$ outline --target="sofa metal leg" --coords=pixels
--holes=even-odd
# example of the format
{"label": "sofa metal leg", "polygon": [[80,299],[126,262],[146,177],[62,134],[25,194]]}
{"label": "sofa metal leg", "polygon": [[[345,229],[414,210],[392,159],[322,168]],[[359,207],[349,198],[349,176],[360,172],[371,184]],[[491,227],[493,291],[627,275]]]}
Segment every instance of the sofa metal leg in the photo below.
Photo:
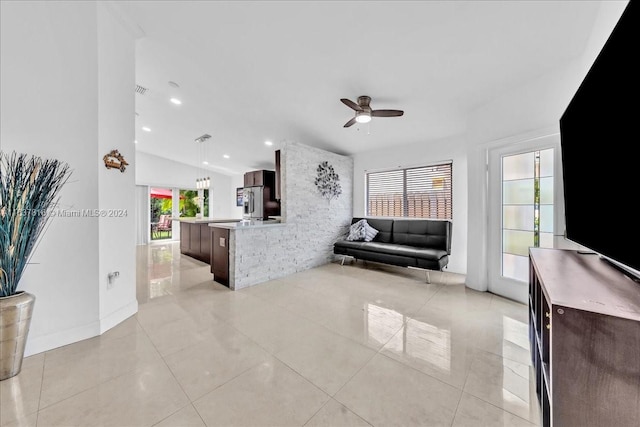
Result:
{"label": "sofa metal leg", "polygon": [[429,270],[425,270],[426,272],[426,283],[429,284],[431,283],[430,278]]}
{"label": "sofa metal leg", "polygon": [[341,265],[344,265],[344,263],[347,258],[352,259],[353,259],[353,262],[357,262],[357,259],[354,257],[350,255],[343,255],[342,259],[341,260]]}

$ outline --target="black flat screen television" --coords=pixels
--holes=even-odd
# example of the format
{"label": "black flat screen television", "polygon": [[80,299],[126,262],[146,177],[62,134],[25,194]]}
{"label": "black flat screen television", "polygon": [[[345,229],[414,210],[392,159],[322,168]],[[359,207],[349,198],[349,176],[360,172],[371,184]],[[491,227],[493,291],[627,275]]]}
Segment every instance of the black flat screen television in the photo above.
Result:
{"label": "black flat screen television", "polygon": [[598,254],[634,275],[640,278],[640,246],[640,217],[640,115],[640,66],[640,24],[638,12],[639,1],[629,1],[616,26],[560,119],[561,150],[566,228],[566,238]]}

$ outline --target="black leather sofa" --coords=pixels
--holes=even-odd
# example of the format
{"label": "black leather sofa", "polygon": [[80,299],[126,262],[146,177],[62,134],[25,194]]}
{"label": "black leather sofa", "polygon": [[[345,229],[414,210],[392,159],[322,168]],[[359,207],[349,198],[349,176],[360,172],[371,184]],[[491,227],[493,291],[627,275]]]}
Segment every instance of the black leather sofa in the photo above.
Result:
{"label": "black leather sofa", "polygon": [[[349,241],[344,237],[334,243],[334,254],[348,256],[358,259],[377,262],[399,266],[441,271],[447,266],[451,252],[451,243],[452,225],[451,221],[445,220],[415,219],[397,219],[365,218],[370,225],[379,231],[371,242],[359,241]],[[356,222],[364,218],[352,218],[352,224]]]}

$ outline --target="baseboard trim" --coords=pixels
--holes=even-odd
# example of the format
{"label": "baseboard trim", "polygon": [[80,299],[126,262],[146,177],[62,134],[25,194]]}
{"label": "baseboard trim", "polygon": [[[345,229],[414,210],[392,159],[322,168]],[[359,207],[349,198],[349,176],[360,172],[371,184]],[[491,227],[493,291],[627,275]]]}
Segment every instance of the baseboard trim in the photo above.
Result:
{"label": "baseboard trim", "polygon": [[100,326],[98,320],[89,324],[62,331],[60,331],[38,337],[28,338],[25,349],[24,357],[37,354],[60,347],[87,339],[99,335]]}
{"label": "baseboard trim", "polygon": [[100,319],[100,334],[105,332],[137,313],[138,309],[138,302],[134,299],[133,301],[117,310],[104,317]]}
{"label": "baseboard trim", "polygon": [[135,300],[105,317],[99,320],[86,325],[37,337],[28,338],[25,349],[24,357],[37,354],[77,342],[100,335],[138,312],[138,302]]}

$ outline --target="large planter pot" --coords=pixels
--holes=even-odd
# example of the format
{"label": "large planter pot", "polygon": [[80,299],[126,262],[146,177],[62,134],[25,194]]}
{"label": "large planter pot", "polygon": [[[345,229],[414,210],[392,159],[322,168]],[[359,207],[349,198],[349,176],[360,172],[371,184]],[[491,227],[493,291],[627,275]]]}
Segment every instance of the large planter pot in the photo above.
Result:
{"label": "large planter pot", "polygon": [[26,292],[22,291],[7,297],[0,297],[0,381],[10,378],[18,374],[21,370],[25,347],[31,321],[33,306],[35,302],[35,296]]}

